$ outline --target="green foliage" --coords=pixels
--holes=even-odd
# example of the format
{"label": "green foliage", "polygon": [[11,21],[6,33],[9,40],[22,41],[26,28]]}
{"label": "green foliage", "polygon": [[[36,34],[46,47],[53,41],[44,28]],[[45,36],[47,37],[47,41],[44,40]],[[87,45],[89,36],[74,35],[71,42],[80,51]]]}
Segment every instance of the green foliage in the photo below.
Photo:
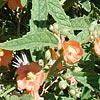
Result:
{"label": "green foliage", "polygon": [[66,29],[71,28],[71,24],[69,18],[65,13],[63,9],[59,3],[59,0],[54,0],[56,1],[50,0],[48,0],[48,6],[49,12],[53,17],[55,20],[56,22],[57,20],[58,26],[59,24],[61,28],[68,28]]}
{"label": "green foliage", "polygon": [[14,95],[10,97],[10,100],[19,100],[21,99],[17,96]]}
{"label": "green foliage", "polygon": [[92,11],[91,10],[91,5],[90,0],[87,0],[81,3],[81,4],[84,9],[88,12]]}
{"label": "green foliage", "polygon": [[26,0],[21,0],[21,3],[23,7],[26,6],[28,1]]}
{"label": "green foliage", "polygon": [[0,0],[0,9],[4,6],[6,2],[4,0]]}
{"label": "green foliage", "polygon": [[[2,57],[2,52],[0,51],[0,100],[34,100],[34,98],[28,94],[29,91],[24,90],[20,91],[17,86],[16,78],[17,76],[17,72],[13,65],[18,64],[15,66],[22,66],[22,61],[18,58],[15,58],[19,56],[23,61],[23,54],[25,54],[30,62],[37,62],[41,67],[45,73],[46,77],[44,83],[39,89],[39,95],[44,98],[44,100],[100,100],[100,57],[95,54],[93,49],[95,41],[100,35],[100,0],[21,0],[21,3],[24,9],[19,9],[13,10],[8,7],[8,1],[4,0],[0,0],[0,50],[5,49],[10,50],[14,53],[13,58],[9,63],[7,67],[9,66],[9,70],[6,70],[6,66],[1,65]],[[62,45],[63,41],[67,41],[68,40],[73,40],[78,41],[81,45],[83,52],[82,59],[81,57],[80,61],[74,64],[69,64],[64,61],[62,54],[63,50],[62,49]],[[59,65],[63,66],[63,69],[58,69]],[[55,51],[52,54],[51,49]],[[17,91],[13,94],[13,90]],[[19,59],[21,61],[16,61]],[[77,58],[76,56],[73,58]],[[5,62],[9,60],[7,59]]]}
{"label": "green foliage", "polygon": [[29,33],[21,38],[12,40],[4,43],[1,43],[0,46],[2,48],[12,50],[17,50],[26,49],[35,48],[33,49],[37,48],[41,48],[46,46],[55,47],[57,46],[57,39],[48,31],[40,31],[38,32],[39,31],[35,32],[37,34],[32,33]]}
{"label": "green foliage", "polygon": [[31,95],[27,94],[23,94],[20,98],[20,100],[34,100]]}

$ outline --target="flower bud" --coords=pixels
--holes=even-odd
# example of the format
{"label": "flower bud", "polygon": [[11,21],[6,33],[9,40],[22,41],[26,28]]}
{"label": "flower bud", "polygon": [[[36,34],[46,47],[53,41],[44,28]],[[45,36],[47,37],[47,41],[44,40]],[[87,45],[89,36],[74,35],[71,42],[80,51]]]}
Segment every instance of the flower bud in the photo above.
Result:
{"label": "flower bud", "polygon": [[61,80],[59,83],[59,88],[62,90],[66,89],[67,85],[66,81],[65,80]]}
{"label": "flower bud", "polygon": [[70,89],[72,90],[69,90],[69,93],[73,96],[75,96],[76,92],[74,89]]}

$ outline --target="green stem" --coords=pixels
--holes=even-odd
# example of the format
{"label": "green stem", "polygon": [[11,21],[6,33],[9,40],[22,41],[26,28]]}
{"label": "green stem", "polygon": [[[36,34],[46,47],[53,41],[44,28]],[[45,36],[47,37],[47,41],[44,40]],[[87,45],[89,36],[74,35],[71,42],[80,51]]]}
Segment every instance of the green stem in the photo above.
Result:
{"label": "green stem", "polygon": [[18,20],[17,33],[18,37],[20,37],[20,30],[21,18],[22,10],[20,10],[17,15]]}
{"label": "green stem", "polygon": [[47,73],[47,78],[51,76],[52,75],[54,75],[55,70],[58,65],[60,64],[63,59],[62,56],[60,56],[53,65],[49,70],[48,75]]}
{"label": "green stem", "polygon": [[0,97],[2,97],[6,95],[15,89],[17,88],[15,87],[13,87],[11,88],[2,94],[1,93]]}

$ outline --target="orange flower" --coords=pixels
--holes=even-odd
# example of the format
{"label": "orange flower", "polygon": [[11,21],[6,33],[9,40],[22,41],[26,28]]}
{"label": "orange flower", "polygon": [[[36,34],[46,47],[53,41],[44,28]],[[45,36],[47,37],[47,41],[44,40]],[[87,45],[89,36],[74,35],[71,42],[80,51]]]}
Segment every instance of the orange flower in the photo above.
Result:
{"label": "orange flower", "polygon": [[13,57],[12,53],[13,55],[12,51],[1,49],[0,50],[0,66],[6,66],[7,68],[8,69],[9,69],[8,65],[12,59]]}
{"label": "orange flower", "polygon": [[65,61],[70,64],[74,64],[79,61],[82,57],[82,49],[80,43],[74,40],[70,40],[66,42],[63,42],[62,47],[62,55]]}
{"label": "orange flower", "polygon": [[100,55],[100,37],[97,37],[99,38],[95,40],[94,45],[94,51],[99,57]]}
{"label": "orange flower", "polygon": [[8,0],[8,7],[13,10],[17,10],[16,9],[18,6],[21,10],[23,8],[21,4],[21,1],[19,0]]}
{"label": "orange flower", "polygon": [[[53,48],[50,49],[52,58],[55,62],[59,57],[60,56],[58,56]],[[62,69],[63,68],[62,64],[59,64],[57,67],[57,69]]]}
{"label": "orange flower", "polygon": [[17,85],[19,90],[26,90],[27,91],[33,96],[34,100],[43,100],[43,98],[39,96],[38,92],[40,88],[40,87],[43,83],[45,79],[45,75],[42,69],[37,63],[33,62],[29,65],[24,65],[18,68],[17,73],[18,74],[17,79]]}

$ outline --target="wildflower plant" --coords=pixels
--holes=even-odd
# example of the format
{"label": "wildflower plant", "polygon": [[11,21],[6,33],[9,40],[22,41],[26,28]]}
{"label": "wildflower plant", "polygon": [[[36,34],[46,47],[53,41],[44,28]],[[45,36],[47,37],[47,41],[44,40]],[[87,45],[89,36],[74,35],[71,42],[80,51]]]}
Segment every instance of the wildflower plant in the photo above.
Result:
{"label": "wildflower plant", "polygon": [[99,18],[100,14],[99,0],[0,0],[0,100],[99,100],[100,98],[100,22]]}

